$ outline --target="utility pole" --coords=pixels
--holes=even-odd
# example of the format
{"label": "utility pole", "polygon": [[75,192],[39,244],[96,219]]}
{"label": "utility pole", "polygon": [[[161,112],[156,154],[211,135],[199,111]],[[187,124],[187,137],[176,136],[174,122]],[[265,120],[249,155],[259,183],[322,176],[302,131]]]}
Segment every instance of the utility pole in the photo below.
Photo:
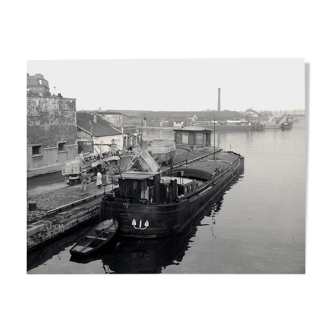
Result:
{"label": "utility pole", "polygon": [[[220,110],[220,88],[218,88],[218,113]],[[215,113],[214,116],[214,161],[215,159],[215,121],[216,123],[215,118]]]}
{"label": "utility pole", "polygon": [[146,127],[146,119],[147,121],[146,116],[146,115],[145,112],[142,116],[141,131],[141,148],[143,148],[143,124],[144,122],[144,127]]}
{"label": "utility pole", "polygon": [[142,114],[141,129],[141,149],[143,145],[143,114]]}

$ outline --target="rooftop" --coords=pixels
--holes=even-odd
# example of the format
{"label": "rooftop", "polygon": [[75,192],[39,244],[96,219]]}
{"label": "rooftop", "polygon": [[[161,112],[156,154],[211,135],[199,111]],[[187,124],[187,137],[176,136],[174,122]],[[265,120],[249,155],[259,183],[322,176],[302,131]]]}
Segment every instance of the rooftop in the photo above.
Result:
{"label": "rooftop", "polygon": [[[84,112],[81,111],[76,113],[77,119],[77,126],[87,131],[92,133],[93,136],[98,137],[107,136],[122,135],[122,132],[113,127],[108,121],[93,112],[84,111]],[[94,122],[94,120],[95,119],[98,121]]]}

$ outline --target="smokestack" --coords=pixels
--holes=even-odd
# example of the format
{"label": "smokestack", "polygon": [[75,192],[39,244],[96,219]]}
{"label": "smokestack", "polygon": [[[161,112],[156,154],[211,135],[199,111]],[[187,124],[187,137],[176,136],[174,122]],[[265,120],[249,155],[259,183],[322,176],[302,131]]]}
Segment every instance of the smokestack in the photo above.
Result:
{"label": "smokestack", "polygon": [[218,88],[218,111],[220,111],[220,88]]}
{"label": "smokestack", "polygon": [[97,116],[95,113],[93,117],[93,122],[96,123],[97,123]]}

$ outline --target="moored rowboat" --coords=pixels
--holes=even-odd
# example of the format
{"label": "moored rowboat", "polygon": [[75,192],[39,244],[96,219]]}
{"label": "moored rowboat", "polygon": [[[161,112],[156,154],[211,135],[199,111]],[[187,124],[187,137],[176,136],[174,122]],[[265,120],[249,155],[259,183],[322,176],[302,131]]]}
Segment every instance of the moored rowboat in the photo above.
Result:
{"label": "moored rowboat", "polygon": [[99,249],[109,243],[116,233],[118,226],[118,221],[113,219],[109,219],[99,223],[90,230],[82,237],[78,241],[70,250],[71,255],[78,255],[83,256],[95,251]]}

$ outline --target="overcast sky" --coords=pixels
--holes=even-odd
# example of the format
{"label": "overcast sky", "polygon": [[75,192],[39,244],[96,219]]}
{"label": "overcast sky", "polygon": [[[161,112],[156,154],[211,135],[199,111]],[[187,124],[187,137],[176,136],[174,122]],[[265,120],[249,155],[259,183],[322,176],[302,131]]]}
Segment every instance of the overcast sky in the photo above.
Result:
{"label": "overcast sky", "polygon": [[42,61],[32,60],[27,62],[27,72],[31,75],[38,73],[42,74],[49,83],[51,93],[61,93],[63,97],[76,98],[77,110],[115,109],[120,110],[155,110],[178,111],[196,111],[208,109],[217,109],[218,103],[218,88],[221,88],[221,109],[244,111],[251,106],[256,110],[282,110],[305,109],[305,82],[304,59],[166,59],[164,60],[48,60]]}

